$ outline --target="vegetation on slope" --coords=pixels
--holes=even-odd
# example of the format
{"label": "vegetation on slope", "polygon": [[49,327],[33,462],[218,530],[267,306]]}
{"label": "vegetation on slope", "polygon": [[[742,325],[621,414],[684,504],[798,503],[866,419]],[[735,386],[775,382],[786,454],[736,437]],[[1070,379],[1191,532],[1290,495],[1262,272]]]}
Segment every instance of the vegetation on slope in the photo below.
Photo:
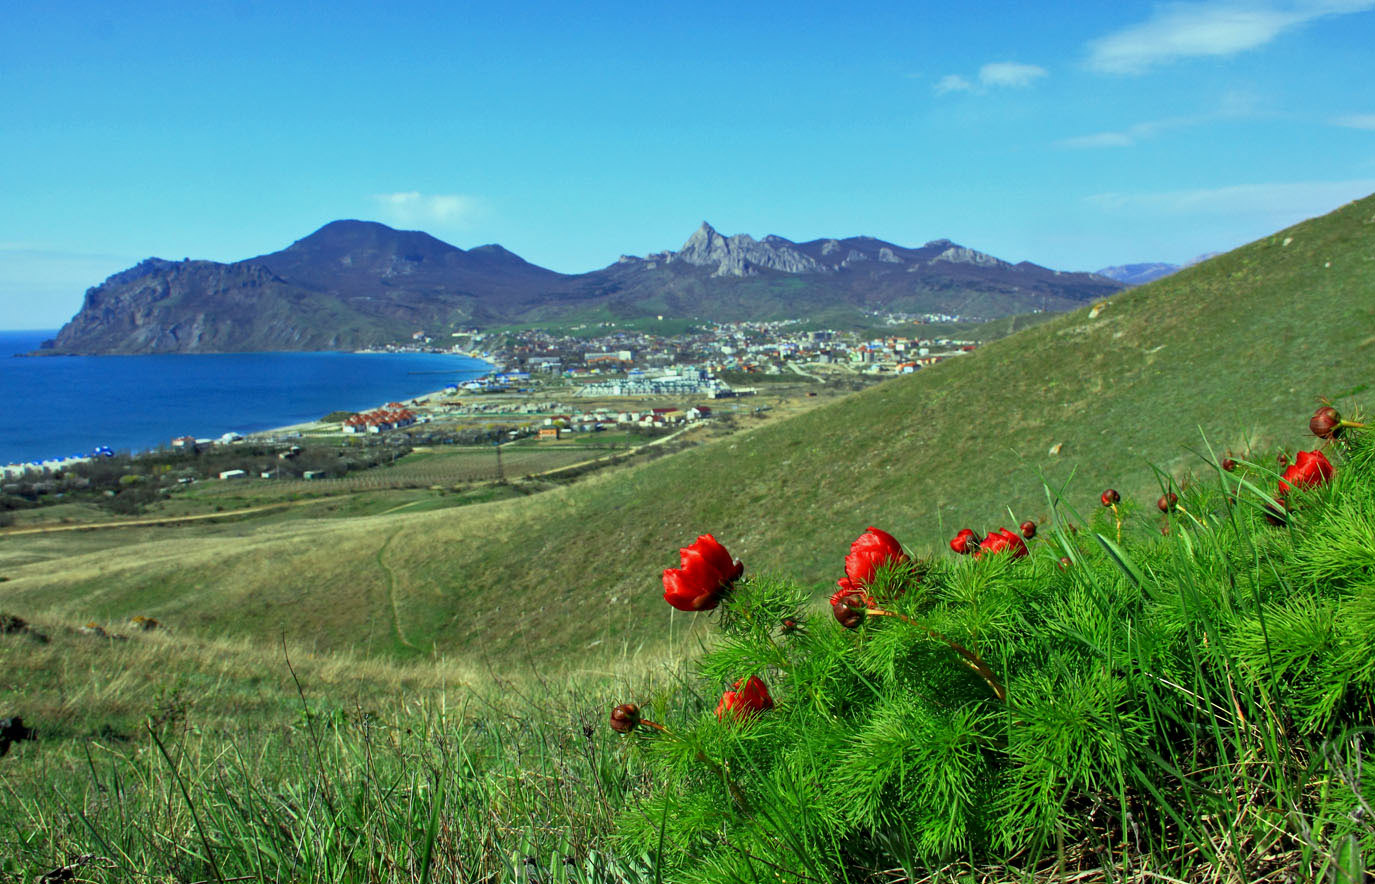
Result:
{"label": "vegetation on slope", "polygon": [[1050,514],[1036,489],[1043,474],[1075,502],[1090,499],[1110,480],[1130,499],[1153,498],[1158,481],[1152,462],[1180,480],[1201,433],[1239,456],[1293,441],[1278,429],[1324,394],[1341,405],[1375,381],[1375,289],[1366,260],[1375,243],[1375,198],[1367,198],[1094,307],[1065,315],[909,377],[900,378],[789,420],[634,469],[535,497],[430,513],[397,513],[341,523],[303,522],[243,530],[202,543],[178,535],[70,556],[60,543],[26,550],[11,561],[0,596],[9,605],[78,622],[141,612],[206,633],[275,636],[283,632],[326,648],[383,648],[388,633],[405,637],[390,644],[401,655],[439,650],[519,659],[552,653],[595,654],[682,635],[688,625],[655,602],[653,574],[673,562],[665,552],[708,530],[749,561],[753,573],[782,570],[819,589],[835,578],[836,550],[868,523],[905,525],[907,542],[918,551],[942,546],[950,525],[983,523],[1008,506],[1019,519]]}
{"label": "vegetation on slope", "polygon": [[[39,741],[18,743],[0,765],[0,878],[25,879],[73,865],[83,880],[512,881],[532,882],[1002,880],[1360,882],[1374,847],[1375,756],[1370,746],[1375,694],[1375,438],[1365,434],[1325,447],[1336,467],[1288,490],[1286,518],[1273,525],[1277,472],[1266,463],[1242,463],[1234,474],[1210,457],[1162,514],[1100,509],[1088,518],[1046,487],[1050,519],[1025,557],[988,548],[979,559],[882,557],[844,570],[861,602],[833,613],[808,602],[807,587],[776,576],[750,577],[725,593],[716,616],[726,635],[700,658],[695,679],[628,668],[619,675],[575,670],[553,681],[513,680],[443,664],[396,664],[152,633],[121,641],[45,624],[0,635],[0,664]],[[606,714],[626,698],[643,706],[640,730],[614,746]]]}
{"label": "vegetation on slope", "polygon": [[288,881],[589,881],[648,880],[644,858],[615,859],[607,851],[606,840],[619,809],[645,786],[639,764],[626,757],[602,722],[611,699],[630,691],[657,697],[667,686],[669,671],[627,659],[614,671],[571,670],[548,682],[438,661],[409,664],[222,640],[205,641],[161,630],[115,637],[128,626],[109,624],[108,636],[41,621],[0,637],[0,716],[21,713],[37,739],[13,744],[0,760],[0,882],[29,882],[68,866],[78,880],[99,882]]}
{"label": "vegetation on slope", "polygon": [[914,881],[967,868],[1012,879],[1030,875],[1205,881],[1363,881],[1375,844],[1370,804],[1375,788],[1375,440],[1366,436],[1300,456],[1277,509],[1277,473],[1268,465],[1206,463],[1208,477],[1160,496],[1159,511],[1129,519],[1124,538],[1116,510],[1099,509],[1089,522],[1047,487],[1052,521],[1028,547],[1016,535],[989,536],[975,556],[910,561],[892,538],[870,529],[852,547],[833,612],[818,615],[801,585],[774,577],[748,580],[717,595],[720,578],[684,554],[685,578],[718,613],[724,637],[700,660],[696,689],[706,697],[722,692],[720,705],[683,717],[677,710],[622,707],[612,721],[632,737],[657,770],[657,796],[624,815],[623,842],[630,851],[658,851],[660,874],[681,882],[867,881],[895,868]]}

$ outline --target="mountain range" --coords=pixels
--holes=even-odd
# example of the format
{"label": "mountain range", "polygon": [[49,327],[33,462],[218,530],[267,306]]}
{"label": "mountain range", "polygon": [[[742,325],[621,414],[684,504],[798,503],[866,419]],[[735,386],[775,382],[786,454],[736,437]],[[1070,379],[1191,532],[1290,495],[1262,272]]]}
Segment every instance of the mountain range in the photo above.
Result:
{"label": "mountain range", "polygon": [[1222,253],[1210,252],[1199,255],[1181,265],[1159,262],[1137,263],[1108,267],[1095,271],[1096,275],[1107,277],[1129,286],[1142,285],[1173,274],[1184,268],[1194,266]]}
{"label": "mountain range", "polygon": [[439,336],[455,328],[578,319],[629,319],[651,316],[726,321],[859,316],[874,311],[954,314],[969,318],[991,318],[1018,313],[1067,310],[1120,290],[1123,283],[1099,275],[1056,271],[1028,262],[1013,264],[942,238],[912,249],[866,236],[794,242],[779,236],[722,235],[704,221],[679,250],[624,257],[602,269],[570,276],[540,267],[495,244],[464,250],[417,231],[399,231],[373,221],[336,220],[280,251],[231,263],[150,258],[88,290],[82,308],[43,349],[52,353],[127,353],[353,349],[407,340],[416,330]]}

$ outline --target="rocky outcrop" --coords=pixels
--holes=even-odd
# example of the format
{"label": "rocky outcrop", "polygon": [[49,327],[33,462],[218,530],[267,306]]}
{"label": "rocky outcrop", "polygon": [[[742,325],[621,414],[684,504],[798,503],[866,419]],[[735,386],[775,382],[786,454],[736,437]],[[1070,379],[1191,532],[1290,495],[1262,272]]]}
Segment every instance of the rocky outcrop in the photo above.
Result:
{"label": "rocky outcrop", "polygon": [[705,222],[679,249],[637,257],[626,255],[605,268],[580,275],[563,275],[529,263],[499,245],[484,245],[465,251],[419,231],[400,231],[373,222],[334,221],[280,251],[230,263],[150,258],[88,290],[81,310],[45,348],[49,353],[156,353],[355,349],[411,340],[417,332],[443,340],[459,328],[559,320],[592,314],[631,317],[658,315],[723,321],[799,318],[840,309],[936,312],[982,319],[1033,310],[1068,310],[1121,289],[1120,284],[1088,274],[1060,273],[1026,263],[1015,266],[944,239],[913,249],[865,236],[795,242],[779,236],[722,235]]}
{"label": "rocky outcrop", "polygon": [[1011,264],[1003,261],[991,255],[956,245],[952,244],[928,262],[932,264],[939,262],[970,264],[982,267],[992,267],[1013,268]]}
{"label": "rocky outcrop", "polygon": [[826,271],[821,264],[798,251],[790,241],[776,236],[766,236],[763,241],[756,241],[748,233],[724,237],[705,221],[674,255],[673,259],[692,265],[714,267],[713,276],[732,276],[739,277],[753,275],[764,269],[792,273],[817,273]]}

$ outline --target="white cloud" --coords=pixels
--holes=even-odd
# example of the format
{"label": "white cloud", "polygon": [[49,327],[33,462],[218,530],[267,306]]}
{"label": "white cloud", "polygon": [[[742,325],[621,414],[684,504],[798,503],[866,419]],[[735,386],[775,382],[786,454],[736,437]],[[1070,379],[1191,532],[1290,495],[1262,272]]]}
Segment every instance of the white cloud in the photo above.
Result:
{"label": "white cloud", "polygon": [[1091,149],[1133,146],[1137,141],[1125,132],[1102,132],[1094,134],[1067,138],[1056,141],[1057,146],[1074,149]]}
{"label": "white cloud", "polygon": [[1057,146],[1074,149],[1088,149],[1132,146],[1142,140],[1154,137],[1163,131],[1200,124],[1224,117],[1232,117],[1237,115],[1220,113],[1205,115],[1176,117],[1138,123],[1120,131],[1108,131],[1086,135],[1066,138],[1056,142]]}
{"label": "white cloud", "polygon": [[1099,73],[1138,74],[1158,65],[1190,57],[1226,56],[1257,48],[1270,42],[1286,31],[1323,17],[1364,11],[1375,7],[1375,0],[1282,0],[1258,3],[1241,0],[1204,0],[1204,2],[1172,3],[1158,6],[1148,20],[1090,41],[1088,66]]}
{"label": "white cloud", "polygon": [[455,194],[423,194],[417,191],[373,195],[373,200],[377,203],[382,214],[391,222],[403,225],[418,225],[433,224],[449,226],[462,226],[472,221],[482,210],[482,202],[478,198]]}
{"label": "white cloud", "polygon": [[1013,62],[997,62],[983,65],[979,72],[979,82],[986,87],[1002,87],[1025,88],[1041,77],[1047,76],[1048,72],[1040,66]]}
{"label": "white cloud", "polygon": [[1037,80],[1048,75],[1048,71],[1040,66],[1007,61],[984,64],[979,70],[975,80],[956,74],[949,74],[941,78],[934,86],[935,93],[939,95],[962,91],[981,94],[995,88],[1025,88],[1030,86]]}
{"label": "white cloud", "polygon": [[1351,128],[1371,130],[1375,130],[1375,113],[1369,114],[1351,114],[1336,118],[1331,121],[1334,125]]}
{"label": "white cloud", "polygon": [[1274,219],[1273,227],[1284,226],[1299,220],[1328,212],[1340,205],[1375,192],[1375,179],[1357,179],[1341,181],[1276,182],[1205,189],[1180,190],[1151,193],[1103,193],[1086,197],[1086,202],[1104,211],[1171,216],[1247,216],[1251,218]]}
{"label": "white cloud", "polygon": [[961,75],[951,74],[943,77],[935,84],[934,89],[937,94],[945,94],[958,91],[966,91],[971,92],[977,89],[973,83]]}

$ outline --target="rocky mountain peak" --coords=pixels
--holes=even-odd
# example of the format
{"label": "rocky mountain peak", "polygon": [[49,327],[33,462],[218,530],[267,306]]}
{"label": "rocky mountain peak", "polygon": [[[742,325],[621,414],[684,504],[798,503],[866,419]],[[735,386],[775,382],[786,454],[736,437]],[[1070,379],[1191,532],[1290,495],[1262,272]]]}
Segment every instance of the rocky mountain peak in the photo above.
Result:
{"label": "rocky mountain peak", "polygon": [[[1012,265],[991,255],[951,243],[949,247],[945,248],[940,254],[931,259],[928,263],[945,262],[960,264],[970,264],[982,267],[997,267],[1010,268]],[[937,242],[950,242],[946,240]]]}
{"label": "rocky mountain peak", "polygon": [[824,272],[822,265],[797,250],[794,243],[781,237],[771,235],[759,242],[748,234],[737,234],[727,237],[723,236],[704,220],[702,224],[689,238],[672,258],[691,265],[716,267],[713,276],[746,276],[753,275],[764,269],[793,273]]}

